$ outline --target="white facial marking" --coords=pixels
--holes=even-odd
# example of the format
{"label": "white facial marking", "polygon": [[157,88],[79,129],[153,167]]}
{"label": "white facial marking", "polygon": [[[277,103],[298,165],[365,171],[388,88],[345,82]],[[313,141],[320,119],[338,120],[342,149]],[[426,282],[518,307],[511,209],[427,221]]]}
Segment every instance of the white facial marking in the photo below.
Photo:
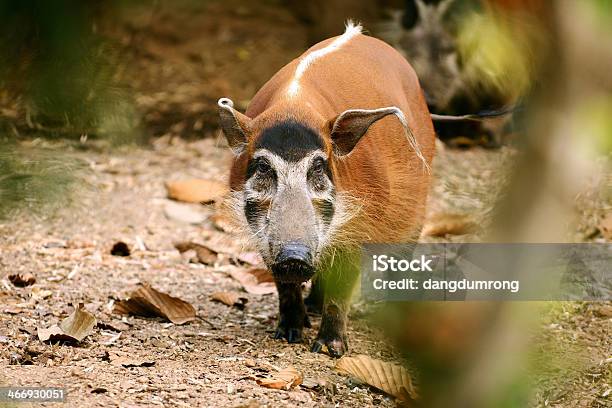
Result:
{"label": "white facial marking", "polygon": [[362,27],[359,23],[355,25],[350,19],[346,24],[346,28],[344,33],[333,41],[327,46],[310,53],[303,58],[298,65],[293,79],[288,88],[287,93],[290,97],[295,96],[298,94],[300,87],[300,80],[310,65],[314,63],[317,60],[332,52],[336,51],[354,37],[362,33]]}
{"label": "white facial marking", "polygon": [[[317,200],[321,200],[333,203],[333,214],[331,220],[322,218],[316,211],[310,225],[315,229],[310,232],[315,234],[317,242],[313,248],[315,261],[335,243],[346,239],[340,228],[361,211],[361,203],[349,194],[335,191],[333,184],[328,180],[328,188],[320,189],[312,188],[307,179],[309,168],[318,156],[326,160],[324,152],[320,150],[313,151],[297,162],[288,162],[281,157],[266,149],[259,149],[254,154],[254,158],[264,158],[274,170],[277,175],[273,188],[257,188],[257,177],[252,177],[246,181],[244,190],[234,192],[231,196],[228,205],[235,215],[240,227],[253,246],[257,247],[267,263],[273,262],[275,256],[271,249],[274,230],[279,225],[271,225],[273,206],[277,204],[275,211],[279,209],[278,205],[285,203],[285,194],[288,190],[301,191],[306,199],[314,205]],[[249,221],[245,212],[247,203],[251,201],[261,203],[261,210]],[[298,210],[294,217],[304,216]]]}
{"label": "white facial marking", "polygon": [[[258,215],[247,220],[250,226],[255,243],[266,260],[270,261],[274,259],[275,255],[272,249],[276,246],[285,233],[293,228],[300,233],[304,233],[304,239],[311,244],[311,248],[315,257],[320,253],[322,248],[329,240],[328,236],[332,230],[333,214],[331,219],[323,216],[318,206],[323,202],[329,202],[333,206],[335,202],[334,186],[328,178],[320,179],[320,188],[315,186],[309,175],[313,165],[318,159],[327,160],[326,154],[321,150],[313,150],[297,161],[287,161],[280,156],[262,147],[253,154],[253,160],[264,159],[275,174],[274,183],[265,188],[261,188],[261,179],[254,175],[246,181],[243,200],[261,204],[254,204],[261,209]],[[294,217],[303,217],[297,220],[286,218],[286,214],[294,213]],[[296,221],[298,226],[290,226]]]}
{"label": "white facial marking", "polygon": [[267,159],[277,173],[277,179],[279,184],[276,189],[281,190],[286,187],[294,185],[305,185],[306,179],[306,175],[313,159],[318,156],[325,159],[326,157],[322,150],[315,150],[302,158],[297,162],[286,161],[278,155],[266,149],[260,149],[252,156],[255,159],[262,157]]}

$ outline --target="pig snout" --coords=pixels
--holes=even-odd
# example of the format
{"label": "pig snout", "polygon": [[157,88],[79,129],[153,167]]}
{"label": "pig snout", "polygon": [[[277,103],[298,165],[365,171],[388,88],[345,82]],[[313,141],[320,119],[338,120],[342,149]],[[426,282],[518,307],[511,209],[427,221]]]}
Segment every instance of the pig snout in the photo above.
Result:
{"label": "pig snout", "polygon": [[298,242],[289,242],[281,247],[272,266],[272,271],[275,279],[280,282],[305,282],[313,276],[314,272],[312,251],[309,247]]}

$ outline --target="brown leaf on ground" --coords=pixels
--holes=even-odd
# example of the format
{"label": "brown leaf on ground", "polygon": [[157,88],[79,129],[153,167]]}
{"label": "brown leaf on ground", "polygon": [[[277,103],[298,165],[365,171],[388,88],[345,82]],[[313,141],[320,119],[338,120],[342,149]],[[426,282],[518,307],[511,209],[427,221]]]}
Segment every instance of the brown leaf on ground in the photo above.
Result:
{"label": "brown leaf on ground", "polygon": [[47,341],[52,342],[57,342],[61,341],[70,342],[77,342],[77,340],[65,334],[61,328],[56,325],[54,325],[48,328],[37,328],[37,335],[40,341],[47,342]]}
{"label": "brown leaf on ground", "polygon": [[27,273],[23,275],[19,274],[11,274],[7,276],[9,280],[14,286],[19,287],[24,287],[32,285],[36,282],[36,278],[30,273]]}
{"label": "brown leaf on ground", "polygon": [[182,223],[189,224],[200,224],[206,220],[206,215],[197,208],[193,208],[191,205],[174,202],[167,202],[164,208],[164,214],[168,219]]}
{"label": "brown leaf on ground", "polygon": [[245,308],[248,301],[248,299],[239,295],[238,293],[234,292],[216,292],[211,295],[211,300],[220,302],[226,304],[226,305],[235,307],[241,310]]}
{"label": "brown leaf on ground", "polygon": [[61,322],[59,327],[66,333],[77,339],[78,341],[82,341],[85,337],[91,333],[97,322],[95,317],[85,309],[81,303],[74,311],[73,313]]}
{"label": "brown leaf on ground", "polygon": [[230,275],[236,280],[241,283],[243,287],[248,293],[262,295],[274,293],[276,292],[276,287],[271,273],[268,269],[255,267],[247,270],[240,268],[235,268],[230,271]]}
{"label": "brown leaf on ground", "polygon": [[207,265],[214,265],[216,261],[218,256],[217,252],[205,246],[198,246],[194,248],[196,253],[197,258],[200,263]]}
{"label": "brown leaf on ground", "polygon": [[221,200],[228,191],[227,186],[223,183],[214,180],[195,179],[175,181],[165,183],[169,198],[179,201],[191,203],[212,203]]}
{"label": "brown leaf on ground", "polygon": [[125,242],[119,241],[112,246],[111,251],[110,250],[111,255],[125,257],[130,256],[131,252],[129,247]]}
{"label": "brown leaf on ground", "polygon": [[373,359],[365,355],[358,355],[353,357],[345,356],[338,360],[335,367],[338,371],[349,375],[403,401],[416,400],[418,396],[412,382],[410,375],[406,369],[400,365]]}
{"label": "brown leaf on ground", "polygon": [[14,315],[19,314],[23,312],[23,310],[21,307],[17,306],[9,306],[2,309],[2,312],[7,314]]}
{"label": "brown leaf on ground", "polygon": [[196,319],[196,313],[194,308],[191,304],[180,299],[158,291],[147,284],[141,284],[143,285],[131,293],[128,299],[115,303],[113,311],[115,313],[149,317],[162,317],[167,319],[174,324],[183,324]]}
{"label": "brown leaf on ground", "polygon": [[248,269],[248,272],[256,277],[258,283],[274,283],[274,278],[271,272],[268,268],[262,267],[255,267]]}
{"label": "brown leaf on ground", "polygon": [[471,233],[477,230],[477,225],[473,219],[467,215],[457,214],[437,214],[429,218],[423,228],[422,235],[424,236],[443,237],[447,235],[462,235]]}
{"label": "brown leaf on ground", "polygon": [[294,368],[295,367],[290,366],[277,372],[273,373],[269,376],[265,378],[261,379],[257,379],[257,384],[267,388],[288,390],[292,388],[301,384],[303,380],[303,375]]}
{"label": "brown leaf on ground", "polygon": [[46,329],[42,328],[38,328],[37,332],[39,340],[46,342],[60,342],[76,343],[81,341],[87,336],[92,333],[97,322],[95,317],[90,313],[84,309],[82,303],[74,309],[72,314],[65,319],[59,325],[54,325]]}
{"label": "brown leaf on ground", "polygon": [[258,252],[251,251],[249,252],[243,252],[239,253],[236,255],[236,259],[241,262],[244,263],[252,265],[259,265],[263,264],[263,260],[261,256]]}
{"label": "brown leaf on ground", "polygon": [[608,216],[601,221],[599,228],[603,236],[606,240],[612,240],[612,214],[609,214]]}
{"label": "brown leaf on ground", "polygon": [[193,249],[195,251],[198,262],[208,265],[214,265],[217,259],[218,255],[218,251],[212,249],[208,246],[192,242],[186,241],[188,242],[181,242],[173,244],[175,247],[181,254]]}
{"label": "brown leaf on ground", "polygon": [[215,228],[220,231],[230,233],[235,232],[237,229],[235,224],[231,217],[228,216],[222,212],[220,214],[219,212],[214,214],[209,218]]}
{"label": "brown leaf on ground", "polygon": [[32,287],[30,295],[32,299],[36,301],[48,298],[52,296],[53,292],[50,290],[43,289],[39,287]]}

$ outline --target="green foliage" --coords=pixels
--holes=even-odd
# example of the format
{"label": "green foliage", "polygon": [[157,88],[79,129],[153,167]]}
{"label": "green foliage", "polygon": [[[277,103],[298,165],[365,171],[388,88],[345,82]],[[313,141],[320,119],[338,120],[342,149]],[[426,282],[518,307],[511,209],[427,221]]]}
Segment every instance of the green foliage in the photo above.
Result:
{"label": "green foliage", "polygon": [[612,153],[612,117],[609,115],[612,110],[612,97],[605,95],[596,95],[587,101],[578,112],[579,118],[577,122],[581,124],[582,128],[579,136],[593,139],[593,146],[597,151],[598,154],[603,154],[608,155]]}
{"label": "green foliage", "polygon": [[596,9],[600,16],[601,16],[608,19],[612,18],[612,1],[610,0],[593,0],[593,4],[594,4]]}
{"label": "green foliage", "polygon": [[13,95],[13,102],[28,129],[45,132],[45,136],[80,137],[84,134],[105,137],[120,142],[129,141],[137,128],[138,120],[128,92],[121,84],[118,78],[121,60],[117,47],[97,33],[98,20],[113,7],[113,2],[102,4],[92,1],[63,0],[52,2],[37,0],[29,0],[18,2],[5,2],[0,7],[0,18],[5,23],[0,29],[0,81]]}
{"label": "green foliage", "polygon": [[109,19],[115,5],[115,1],[99,2],[92,0],[22,0],[0,2],[0,101],[0,218],[19,207],[35,211],[65,202],[75,181],[74,172],[78,166],[60,152],[47,152],[27,153],[6,147],[13,145],[15,139],[27,137],[60,138],[76,140],[86,138],[104,139],[114,144],[132,142],[138,134],[139,118],[127,88],[121,82],[122,60],[119,47],[100,33],[101,22]]}
{"label": "green foliage", "polygon": [[79,181],[77,173],[83,166],[75,160],[65,157],[58,158],[56,154],[46,151],[28,152],[27,157],[22,151],[4,146],[0,152],[0,220],[10,216],[16,209],[25,209],[36,213],[40,213],[69,203],[73,196],[74,192],[73,188]]}

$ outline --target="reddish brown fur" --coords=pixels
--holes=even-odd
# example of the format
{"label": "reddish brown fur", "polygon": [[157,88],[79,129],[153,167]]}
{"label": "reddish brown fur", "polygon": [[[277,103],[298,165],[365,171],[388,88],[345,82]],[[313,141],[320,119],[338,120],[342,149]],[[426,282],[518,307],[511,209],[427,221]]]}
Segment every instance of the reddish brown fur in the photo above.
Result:
{"label": "reddish brown fur", "polygon": [[[306,124],[323,135],[337,190],[359,199],[361,210],[344,229],[347,242],[392,242],[412,240],[418,236],[422,222],[426,198],[430,182],[430,175],[411,148],[398,117],[390,115],[373,124],[351,153],[344,157],[334,156],[329,129],[337,116],[348,109],[374,109],[396,105],[403,112],[427,162],[431,163],[434,151],[434,130],[423,94],[414,70],[398,52],[380,40],[359,34],[339,49],[320,58],[308,68],[300,81],[300,92],[292,98],[286,94],[300,59],[293,60],[269,80],[254,97],[246,113],[252,120],[247,131],[249,137],[246,151],[234,158],[230,178],[232,190],[242,190],[247,163],[253,152],[254,143],[260,136],[262,130],[280,121],[291,118]],[[328,45],[333,38],[313,46],[304,55]]]}

